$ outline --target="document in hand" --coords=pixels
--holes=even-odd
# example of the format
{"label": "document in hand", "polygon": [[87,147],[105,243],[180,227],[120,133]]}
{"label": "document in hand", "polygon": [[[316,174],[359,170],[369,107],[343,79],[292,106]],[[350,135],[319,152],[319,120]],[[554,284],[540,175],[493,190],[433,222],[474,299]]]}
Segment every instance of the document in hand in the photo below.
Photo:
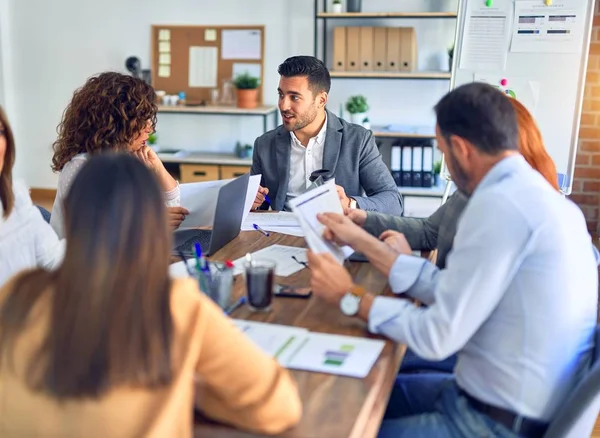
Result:
{"label": "document in hand", "polygon": [[[180,184],[181,206],[189,210],[190,213],[181,224],[179,228],[188,228],[212,226],[214,219],[219,191],[221,187],[233,179],[193,183]],[[250,176],[247,191],[245,195],[244,215],[243,221],[250,211],[253,202],[256,196],[260,182],[261,174]]]}
{"label": "document in hand", "polygon": [[349,246],[341,247],[333,242],[328,241],[323,238],[325,227],[317,218],[317,214],[329,212],[343,214],[343,210],[334,184],[324,184],[324,185],[314,188],[291,200],[290,201],[290,206],[305,233],[305,238],[308,245],[311,250],[316,253],[331,253],[337,261],[342,264],[345,258],[354,252]]}

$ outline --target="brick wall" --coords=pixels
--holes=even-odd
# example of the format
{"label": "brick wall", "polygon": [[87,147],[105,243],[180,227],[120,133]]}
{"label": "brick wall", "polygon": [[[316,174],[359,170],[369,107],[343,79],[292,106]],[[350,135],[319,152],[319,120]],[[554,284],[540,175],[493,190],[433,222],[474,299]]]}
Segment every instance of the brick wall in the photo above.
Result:
{"label": "brick wall", "polygon": [[570,198],[580,206],[587,220],[588,229],[596,238],[600,232],[599,221],[600,197],[600,40],[599,36],[600,26],[600,1],[596,0],[595,11],[589,57],[585,91],[579,136],[579,146],[577,155],[572,194]]}

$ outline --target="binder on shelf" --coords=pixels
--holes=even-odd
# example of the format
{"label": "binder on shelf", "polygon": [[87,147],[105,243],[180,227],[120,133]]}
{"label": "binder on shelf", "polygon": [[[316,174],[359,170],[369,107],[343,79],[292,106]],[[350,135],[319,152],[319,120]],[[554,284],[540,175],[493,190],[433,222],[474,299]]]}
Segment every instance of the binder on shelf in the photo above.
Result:
{"label": "binder on shelf", "polygon": [[373,51],[374,47],[373,38],[373,27],[360,27],[360,70],[365,71],[373,71]]}
{"label": "binder on shelf", "polygon": [[346,27],[339,26],[334,28],[333,37],[333,71],[346,71]]}
{"label": "binder on shelf", "polygon": [[386,71],[387,39],[387,28],[383,27],[375,27],[373,30],[373,71]]}
{"label": "binder on shelf", "polygon": [[434,177],[433,172],[433,146],[423,146],[422,178],[421,176],[422,183],[422,187],[427,187],[429,188],[433,187],[433,181]]}
{"label": "binder on shelf", "polygon": [[390,168],[392,175],[397,186],[402,186],[401,164],[402,160],[401,153],[402,155],[402,149],[400,145],[392,145],[391,149],[391,153]]}
{"label": "binder on shelf", "polygon": [[416,70],[417,64],[417,50],[416,33],[414,28],[404,27],[406,28],[399,28],[400,34],[400,67],[400,71],[412,72]]}
{"label": "binder on shelf", "polygon": [[387,30],[387,39],[386,62],[386,71],[400,71],[400,28],[390,27]]}
{"label": "binder on shelf", "polygon": [[410,184],[414,187],[422,187],[422,182],[423,160],[423,146],[412,146],[412,184]]}
{"label": "binder on shelf", "polygon": [[360,71],[360,27],[346,27],[346,71]]}
{"label": "binder on shelf", "polygon": [[412,186],[412,172],[413,160],[412,158],[413,150],[411,146],[402,146],[401,175],[401,186],[405,186],[409,187]]}

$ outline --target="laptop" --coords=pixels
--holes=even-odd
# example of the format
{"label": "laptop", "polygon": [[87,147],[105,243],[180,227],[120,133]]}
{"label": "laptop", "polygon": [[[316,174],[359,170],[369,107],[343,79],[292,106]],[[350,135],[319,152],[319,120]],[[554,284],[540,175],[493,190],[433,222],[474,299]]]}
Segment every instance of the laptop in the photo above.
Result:
{"label": "laptop", "polygon": [[202,250],[203,255],[212,255],[232,240],[239,235],[244,214],[245,201],[250,175],[247,173],[231,181],[220,188],[218,194],[212,230],[188,229],[176,230],[173,235],[173,252],[178,255],[180,251],[186,258],[195,255],[195,243],[199,243]]}

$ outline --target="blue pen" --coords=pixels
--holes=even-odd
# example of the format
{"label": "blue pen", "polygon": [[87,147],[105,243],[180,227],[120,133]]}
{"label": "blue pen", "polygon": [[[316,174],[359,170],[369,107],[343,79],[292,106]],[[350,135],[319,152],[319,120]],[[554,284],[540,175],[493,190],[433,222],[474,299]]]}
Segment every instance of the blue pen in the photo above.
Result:
{"label": "blue pen", "polygon": [[253,224],[254,229],[260,232],[264,235],[268,237],[270,234],[266,231],[264,230],[256,224]]}
{"label": "blue pen", "polygon": [[246,297],[242,295],[236,302],[231,305],[225,310],[225,315],[229,315],[239,308],[240,307],[246,302]]}
{"label": "blue pen", "polygon": [[203,292],[208,292],[206,281],[207,279],[205,276],[205,267],[204,269],[201,262],[202,258],[202,252],[200,244],[197,242],[195,242],[195,249],[196,269],[199,275],[200,287]]}
{"label": "blue pen", "polygon": [[265,195],[265,201],[270,205],[271,205],[271,201],[269,197],[267,196],[269,195]]}

